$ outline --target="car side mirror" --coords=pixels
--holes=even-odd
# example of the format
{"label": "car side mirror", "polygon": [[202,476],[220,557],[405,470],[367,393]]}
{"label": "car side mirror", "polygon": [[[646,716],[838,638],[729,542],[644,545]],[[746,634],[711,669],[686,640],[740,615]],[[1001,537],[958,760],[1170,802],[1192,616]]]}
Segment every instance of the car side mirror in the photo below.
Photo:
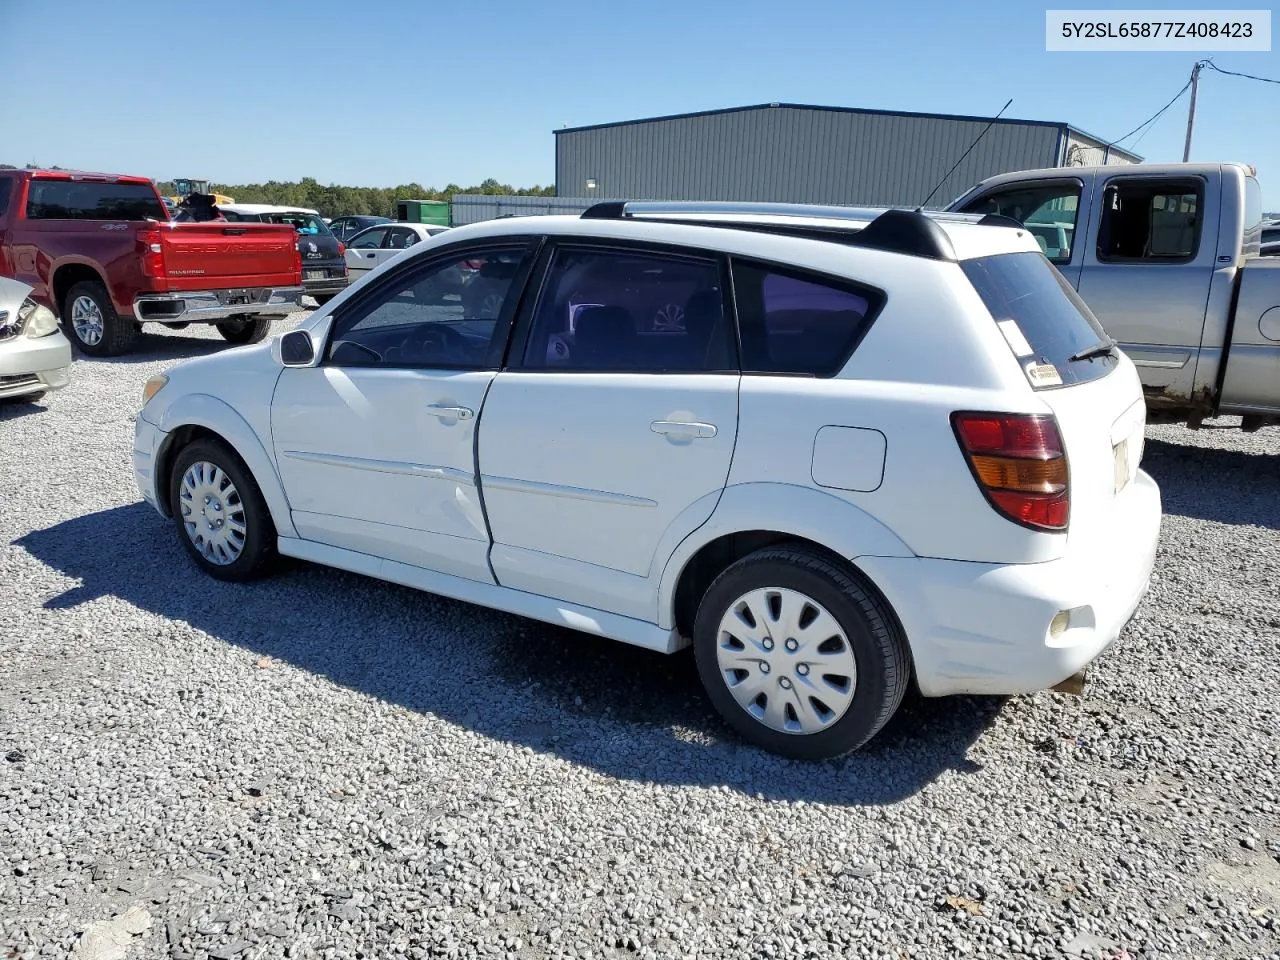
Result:
{"label": "car side mirror", "polygon": [[280,354],[282,363],[287,367],[303,367],[311,365],[315,358],[315,347],[310,333],[306,330],[293,330],[283,335],[280,342]]}

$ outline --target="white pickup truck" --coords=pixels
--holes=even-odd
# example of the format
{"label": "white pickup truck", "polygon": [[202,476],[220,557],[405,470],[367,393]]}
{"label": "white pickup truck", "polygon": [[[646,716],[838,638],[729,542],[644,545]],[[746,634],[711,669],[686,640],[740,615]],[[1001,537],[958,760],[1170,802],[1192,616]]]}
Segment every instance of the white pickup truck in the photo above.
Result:
{"label": "white pickup truck", "polygon": [[986,179],[948,206],[951,211],[1002,215],[1023,223],[1068,282],[1076,288],[1108,333],[1139,368],[1151,420],[1177,420],[1197,428],[1204,418],[1239,414],[1246,432],[1280,422],[1280,258],[1260,256],[1263,220],[1261,191],[1253,168],[1237,162],[1053,168],[1009,173]]}

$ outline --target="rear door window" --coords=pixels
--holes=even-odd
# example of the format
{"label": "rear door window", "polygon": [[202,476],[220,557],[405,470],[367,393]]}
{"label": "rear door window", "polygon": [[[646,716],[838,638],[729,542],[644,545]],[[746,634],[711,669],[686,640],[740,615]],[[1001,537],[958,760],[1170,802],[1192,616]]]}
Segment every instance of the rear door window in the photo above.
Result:
{"label": "rear door window", "polygon": [[34,220],[63,219],[86,220],[118,220],[139,221],[150,219],[161,221],[169,219],[153,186],[149,184],[129,183],[111,183],[32,179],[28,193],[27,218]]}
{"label": "rear door window", "polygon": [[1099,323],[1077,293],[1045,259],[1033,253],[1016,253],[977,258],[959,264],[996,322],[1032,386],[1037,389],[1082,383],[1104,377],[1119,363],[1115,353],[1103,354],[1087,359],[1072,359],[1082,353],[1110,341]]}
{"label": "rear door window", "polygon": [[1199,248],[1203,222],[1203,182],[1197,179],[1179,180],[1170,179],[1148,180],[1122,178],[1112,182],[1105,187],[1097,251],[1098,261],[1119,262],[1180,263],[1194,259]]}

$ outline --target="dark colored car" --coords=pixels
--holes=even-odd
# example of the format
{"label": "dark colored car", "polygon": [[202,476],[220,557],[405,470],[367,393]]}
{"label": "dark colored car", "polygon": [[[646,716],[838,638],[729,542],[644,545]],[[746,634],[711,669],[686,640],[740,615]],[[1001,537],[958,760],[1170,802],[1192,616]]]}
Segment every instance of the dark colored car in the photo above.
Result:
{"label": "dark colored car", "polygon": [[329,224],[331,232],[340,240],[345,242],[359,232],[371,226],[392,222],[389,217],[362,215],[352,215],[334,218]]}
{"label": "dark colored car", "polygon": [[217,210],[228,221],[248,221],[292,225],[298,232],[298,249],[302,262],[304,287],[306,294],[312,297],[322,306],[347,287],[350,282],[345,256],[345,246],[340,238],[335,235],[315,211],[294,209],[284,207],[252,204],[218,205]]}

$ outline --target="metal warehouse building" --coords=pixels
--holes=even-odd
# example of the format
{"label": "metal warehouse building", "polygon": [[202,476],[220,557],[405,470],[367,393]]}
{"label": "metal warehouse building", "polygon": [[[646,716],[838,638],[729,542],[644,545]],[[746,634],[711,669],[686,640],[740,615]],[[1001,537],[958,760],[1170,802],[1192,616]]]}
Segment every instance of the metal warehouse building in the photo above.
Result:
{"label": "metal warehouse building", "polygon": [[559,198],[770,201],[862,205],[919,205],[988,125],[992,127],[935,193],[930,207],[942,206],[979,180],[998,173],[1039,167],[1138,162],[1141,158],[1063,123],[932,114],[776,103],[556,130],[556,191]]}

